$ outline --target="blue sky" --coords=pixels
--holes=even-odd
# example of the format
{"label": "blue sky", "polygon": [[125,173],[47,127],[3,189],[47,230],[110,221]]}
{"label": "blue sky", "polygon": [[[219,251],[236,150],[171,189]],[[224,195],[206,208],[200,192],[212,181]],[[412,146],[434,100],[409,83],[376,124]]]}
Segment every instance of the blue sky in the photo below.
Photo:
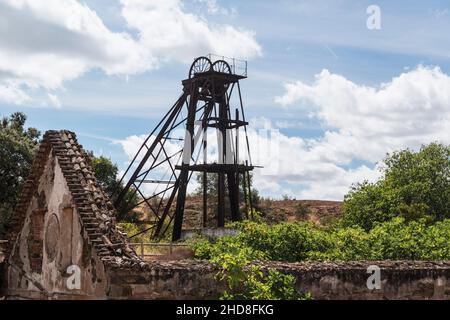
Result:
{"label": "blue sky", "polygon": [[[282,136],[278,174],[256,173],[256,182],[263,195],[278,197],[285,193],[298,198],[341,199],[352,182],[378,178],[377,163],[387,152],[406,147],[414,148],[431,141],[450,142],[444,129],[450,118],[449,106],[450,42],[450,9],[447,1],[352,1],[348,0],[318,1],[222,1],[191,0],[187,1],[134,0],[112,1],[89,0],[41,1],[6,1],[0,7],[0,49],[7,54],[0,54],[0,115],[5,116],[15,111],[24,111],[28,116],[28,124],[44,131],[50,129],[69,129],[75,131],[85,148],[108,156],[123,169],[129,157],[124,150],[128,137],[147,134],[178,97],[190,63],[196,56],[210,53],[225,54],[248,59],[248,79],[242,82],[245,108],[258,138],[257,128],[264,127],[279,130]],[[366,23],[368,6],[375,4],[381,9],[381,30],[368,30]],[[231,34],[222,34],[226,27],[233,28]],[[195,20],[195,29],[185,24]]]}

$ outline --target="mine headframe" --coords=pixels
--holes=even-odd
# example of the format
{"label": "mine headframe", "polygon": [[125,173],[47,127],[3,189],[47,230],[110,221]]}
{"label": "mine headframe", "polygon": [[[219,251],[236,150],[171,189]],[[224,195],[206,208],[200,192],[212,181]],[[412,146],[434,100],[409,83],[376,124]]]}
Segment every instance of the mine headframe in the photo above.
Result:
{"label": "mine headframe", "polygon": [[[191,66],[188,79],[182,81],[183,91],[181,95],[152,132],[144,141],[120,181],[124,186],[117,195],[115,202],[116,207],[124,207],[130,193],[139,195],[140,202],[127,208],[131,210],[145,204],[151,212],[146,222],[150,227],[141,232],[151,232],[154,238],[161,238],[173,223],[172,241],[180,240],[188,185],[193,173],[200,173],[203,186],[203,227],[206,226],[208,205],[207,182],[208,174],[217,174],[217,227],[225,227],[225,208],[226,188],[228,193],[232,221],[239,221],[244,218],[240,207],[244,202],[245,218],[253,212],[251,200],[250,172],[254,169],[251,159],[248,135],[239,81],[247,77],[247,63],[243,61],[209,55],[195,59]],[[240,131],[244,131],[245,143],[240,143]],[[240,185],[243,186],[244,199],[240,199]],[[214,156],[215,160],[211,162],[211,150],[217,152]],[[215,135],[218,139],[211,139],[212,131]],[[235,106],[233,111],[231,105]]]}

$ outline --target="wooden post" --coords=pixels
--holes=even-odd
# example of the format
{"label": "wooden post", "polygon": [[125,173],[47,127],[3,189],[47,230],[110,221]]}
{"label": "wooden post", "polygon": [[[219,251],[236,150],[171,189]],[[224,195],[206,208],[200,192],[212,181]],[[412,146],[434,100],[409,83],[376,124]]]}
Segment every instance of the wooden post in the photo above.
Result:
{"label": "wooden post", "polygon": [[141,256],[143,260],[145,256],[144,248],[144,244],[142,240],[140,246],[141,244]]}

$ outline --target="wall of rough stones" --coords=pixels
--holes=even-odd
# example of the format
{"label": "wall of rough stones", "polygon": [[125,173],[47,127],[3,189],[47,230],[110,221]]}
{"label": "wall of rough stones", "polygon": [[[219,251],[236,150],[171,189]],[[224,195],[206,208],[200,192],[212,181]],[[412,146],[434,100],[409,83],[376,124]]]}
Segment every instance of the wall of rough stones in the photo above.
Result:
{"label": "wall of rough stones", "polygon": [[[281,263],[270,263],[269,265],[283,272],[294,275],[297,280],[296,286],[298,291],[305,292],[310,292],[315,299],[387,299],[404,300],[409,299],[413,300],[420,299],[450,299],[450,262],[390,261],[370,261],[372,262],[308,263],[285,264]],[[381,289],[368,289],[367,281],[372,272],[368,271],[368,267],[374,265],[380,268]]]}
{"label": "wall of rough stones", "polygon": [[[273,268],[292,275],[296,278],[296,287],[299,292],[310,292],[314,299],[341,299],[345,300],[374,299],[450,299],[450,262],[423,262],[403,261],[397,262],[381,261],[377,262],[308,263],[286,263],[270,262],[262,264],[263,268]],[[184,261],[180,262],[154,263],[150,271],[133,272],[121,270],[109,270],[110,284],[108,295],[110,299],[214,299],[219,297],[225,288],[223,284],[219,283],[213,279],[217,271],[214,267],[205,262]],[[367,268],[372,265],[377,265],[380,269],[381,289],[371,289],[367,288],[367,279],[372,274],[367,272]]]}
{"label": "wall of rough stones", "polygon": [[2,298],[3,297],[5,293],[4,294],[5,288],[5,271],[4,262],[0,260],[0,298]]}
{"label": "wall of rough stones", "polygon": [[202,229],[190,229],[182,230],[181,236],[181,240],[185,240],[188,239],[193,238],[199,235],[202,235],[207,237],[216,238],[227,236],[232,236],[237,234],[239,232],[235,229],[229,228],[206,228]]}
{"label": "wall of rough stones", "polygon": [[210,263],[191,260],[179,260],[181,261],[161,262],[156,262],[150,263],[150,270],[145,271],[139,270],[107,269],[109,280],[108,298],[113,299],[214,299],[218,298],[225,289],[224,285],[215,280],[217,269]]}
{"label": "wall of rough stones", "polygon": [[[50,155],[46,162],[44,172],[28,207],[23,228],[14,246],[8,270],[8,295],[12,297],[33,298],[65,298],[100,297],[104,296],[106,281],[103,264],[86,244],[87,240],[83,233],[79,219],[73,204],[72,197],[57,160]],[[79,290],[69,290],[67,283],[70,274],[66,273],[71,265],[79,266],[81,273],[81,286]]]}

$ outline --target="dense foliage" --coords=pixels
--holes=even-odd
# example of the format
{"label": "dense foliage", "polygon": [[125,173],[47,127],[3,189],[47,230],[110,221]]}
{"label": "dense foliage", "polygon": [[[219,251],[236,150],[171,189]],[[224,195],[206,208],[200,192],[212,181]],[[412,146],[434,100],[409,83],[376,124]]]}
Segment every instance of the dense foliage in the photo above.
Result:
{"label": "dense foliage", "polygon": [[343,223],[348,226],[357,225],[368,231],[378,222],[388,221],[394,217],[401,216],[408,220],[416,220],[424,218],[431,221],[439,221],[450,217],[450,147],[435,143],[433,143],[421,148],[417,153],[407,149],[388,155],[383,162],[382,168],[384,172],[383,177],[375,183],[364,182],[354,185],[349,193],[345,198],[343,210]]}
{"label": "dense foliage", "polygon": [[359,226],[323,228],[310,223],[301,222],[295,223],[284,223],[273,226],[251,222],[241,223],[236,226],[240,231],[237,236],[224,237],[215,241],[202,238],[195,241],[192,246],[197,258],[204,259],[214,259],[223,252],[229,252],[234,245],[252,252],[258,252],[260,259],[295,262],[310,260],[320,260],[324,261],[335,260],[343,261],[348,260],[446,260],[450,259],[450,218],[430,225],[426,219],[407,221],[402,217],[396,217],[390,221],[376,224],[370,231],[366,231]]}
{"label": "dense foliage", "polygon": [[237,299],[242,300],[275,300],[279,299],[286,300],[308,299],[311,297],[307,294],[299,294],[295,288],[295,278],[290,275],[284,274],[276,270],[271,269],[263,271],[261,267],[253,262],[267,259],[267,254],[236,240],[236,237],[222,237],[214,245],[204,238],[198,238],[190,243],[198,258],[209,258],[214,263],[220,267],[220,271],[217,276],[218,280],[223,281],[227,284],[227,289],[223,294],[222,299],[233,300]]}
{"label": "dense foliage", "polygon": [[40,133],[36,128],[25,128],[26,115],[20,112],[16,112],[9,116],[2,119],[0,123],[0,217],[0,236],[5,230],[8,224],[12,210],[16,202],[23,184],[27,177],[35,154],[37,150]]}
{"label": "dense foliage", "polygon": [[117,191],[118,185],[117,177],[118,173],[118,169],[117,165],[113,163],[110,159],[103,156],[97,157],[94,156],[93,153],[89,153],[91,160],[91,165],[94,171],[97,182],[108,195],[112,196]]}
{"label": "dense foliage", "polygon": [[[218,183],[218,173],[208,173],[206,186],[208,203],[208,210],[216,214],[217,212]],[[239,197],[243,203],[245,198],[248,204],[250,195],[251,197],[253,209],[257,211],[261,211],[261,199],[258,190],[254,188],[251,188],[251,195],[248,194],[248,188],[247,181],[244,181],[241,177],[239,187]],[[198,195],[203,195],[203,173],[197,174],[197,179],[198,185],[194,193]],[[225,192],[225,212],[228,213],[230,212],[230,207],[228,194],[228,190],[226,187]],[[253,185],[253,176],[250,172],[250,185]]]}
{"label": "dense foliage", "polygon": [[[94,171],[97,182],[100,186],[110,197],[113,201],[123,187],[123,186],[118,179],[118,167],[110,159],[103,156],[97,157],[91,152],[89,152],[92,167]],[[130,210],[137,205],[140,199],[134,189],[130,189],[125,195],[124,201],[121,204],[116,210],[118,219],[122,221],[134,221],[138,216]]]}

